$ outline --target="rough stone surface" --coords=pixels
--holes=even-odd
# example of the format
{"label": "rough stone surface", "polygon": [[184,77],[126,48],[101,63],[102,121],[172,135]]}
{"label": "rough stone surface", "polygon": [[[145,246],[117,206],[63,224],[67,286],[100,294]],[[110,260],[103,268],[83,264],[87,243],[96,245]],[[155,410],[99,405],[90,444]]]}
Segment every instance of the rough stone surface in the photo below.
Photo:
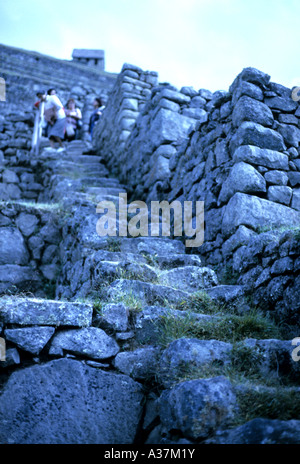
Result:
{"label": "rough stone surface", "polygon": [[172,270],[163,271],[159,277],[159,282],[163,285],[167,285],[178,289],[187,292],[191,292],[213,286],[218,284],[217,275],[209,268],[204,267],[198,268],[194,266],[186,266],[184,267],[179,267]]}
{"label": "rough stone surface", "polygon": [[103,318],[105,324],[109,327],[117,331],[126,331],[128,327],[128,310],[123,303],[119,304],[108,304],[103,306],[101,313],[101,318]]}
{"label": "rough stone surface", "polygon": [[88,357],[97,360],[109,358],[116,355],[120,348],[114,339],[106,334],[102,329],[94,327],[89,327],[87,328],[70,330],[58,332],[54,337],[52,341],[49,353],[52,355],[63,355],[64,351]]}
{"label": "rough stone surface", "polygon": [[234,229],[241,225],[247,226],[255,230],[261,228],[266,225],[279,227],[282,226],[296,226],[299,224],[300,216],[298,212],[287,207],[270,201],[241,193],[236,193],[231,199],[227,205],[225,211],[222,224],[222,228],[225,235],[228,236],[236,230]]}
{"label": "rough stone surface", "polygon": [[299,432],[300,420],[295,420],[285,421],[257,418],[227,432],[219,434],[219,437],[205,441],[209,444],[252,444],[256,445],[271,444],[277,445],[280,444],[300,444],[300,436]]}
{"label": "rough stone surface", "polygon": [[38,223],[38,221],[37,217],[31,214],[21,213],[18,217],[16,221],[16,222],[18,226],[21,231],[26,237],[31,235],[35,230],[36,227]]}
{"label": "rough stone surface", "polygon": [[285,145],[282,136],[274,130],[253,122],[243,122],[235,134],[233,138],[231,144],[233,153],[237,147],[241,145],[247,145],[256,146],[260,148],[274,150],[279,152],[285,150]]}
{"label": "rough stone surface", "polygon": [[0,229],[0,265],[7,264],[26,265],[29,260],[29,255],[25,245],[24,239],[18,228],[6,227]]}
{"label": "rough stone surface", "polygon": [[[220,426],[233,419],[236,405],[236,399],[231,385],[229,381],[223,377],[215,377],[215,378],[199,380],[193,380],[180,383],[170,390],[165,390],[160,397],[160,415],[163,425],[169,430],[175,429],[179,430],[188,438],[194,440],[207,438],[212,433]],[[213,408],[214,413],[210,414]]]}
{"label": "rough stone surface", "polygon": [[235,106],[232,115],[233,124],[237,127],[240,126],[243,121],[252,121],[265,126],[272,126],[274,120],[273,115],[271,111],[268,106],[263,103],[248,97],[249,96],[242,96],[238,101]]}
{"label": "rough stone surface", "polygon": [[243,145],[236,150],[234,154],[234,159],[237,163],[239,161],[250,162],[259,165],[265,166],[274,169],[279,169],[288,170],[288,156],[282,153],[271,150],[265,149],[261,149],[257,147],[248,145]]}
{"label": "rough stone surface", "polygon": [[1,394],[0,409],[0,443],[34,444],[128,444],[134,441],[142,411],[141,402],[143,398],[142,387],[127,376],[108,373],[85,365],[79,361],[69,359],[53,360],[41,366],[33,366],[13,373]]}
{"label": "rough stone surface", "polygon": [[82,327],[91,325],[93,305],[81,303],[45,300],[34,298],[1,297],[0,311],[1,319],[8,324],[29,325],[53,325]]}
{"label": "rough stone surface", "polygon": [[266,192],[266,183],[263,177],[254,167],[247,163],[243,162],[239,162],[233,166],[227,179],[224,183],[221,190],[218,200],[221,202],[227,202],[236,192],[251,193]]}
{"label": "rough stone surface", "polygon": [[117,369],[123,373],[128,375],[137,380],[140,379],[149,379],[157,374],[157,370],[158,358],[160,353],[160,349],[150,346],[146,346],[148,347],[138,349],[131,352],[126,352],[118,353],[115,359],[114,364]]}
{"label": "rough stone surface", "polygon": [[230,362],[230,353],[232,349],[232,344],[214,340],[203,340],[183,338],[172,342],[164,351],[160,359],[159,366],[159,374],[163,384],[167,387],[173,384],[178,378],[183,377],[192,370],[199,368],[204,365],[211,365],[215,362],[225,364]]}
{"label": "rough stone surface", "polygon": [[54,327],[24,327],[26,328],[10,329],[6,329],[4,333],[6,339],[16,344],[20,348],[33,354],[39,354],[40,352],[51,338],[55,331]]}

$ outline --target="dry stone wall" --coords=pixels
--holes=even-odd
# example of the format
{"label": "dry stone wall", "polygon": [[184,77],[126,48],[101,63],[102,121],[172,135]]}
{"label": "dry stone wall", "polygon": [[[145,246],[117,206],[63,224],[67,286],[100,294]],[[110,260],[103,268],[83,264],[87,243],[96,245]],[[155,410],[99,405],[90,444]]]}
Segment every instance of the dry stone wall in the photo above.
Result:
{"label": "dry stone wall", "polygon": [[[151,97],[144,105],[122,144],[122,149],[115,152],[112,147],[115,142],[117,146],[120,139],[110,138],[110,148],[105,144],[105,134],[114,110],[114,132],[122,114],[119,100],[114,98],[117,88],[113,93],[101,122],[96,126],[95,145],[119,173],[121,181],[125,182],[137,198],[150,201],[159,197],[166,199],[204,200],[207,214],[206,241],[209,247],[221,233],[223,241],[234,233],[241,224],[256,232],[265,226],[280,225],[298,226],[299,222],[299,203],[300,169],[298,149],[300,138],[298,103],[291,99],[291,90],[270,82],[270,76],[248,67],[237,78],[227,92],[195,91],[189,88],[182,88],[180,92],[168,85],[161,85],[152,89]],[[260,209],[258,218],[254,212]],[[252,210],[252,215],[247,213]]]}
{"label": "dry stone wall", "polygon": [[[95,145],[131,193],[133,199],[147,201],[156,200],[205,201],[205,236],[203,245],[197,249],[207,264],[215,268],[226,267],[239,276],[239,283],[247,283],[248,289],[258,293],[255,299],[264,301],[264,306],[272,306],[271,289],[278,287],[276,294],[279,299],[289,292],[293,294],[293,304],[289,301],[285,306],[298,314],[299,308],[296,280],[299,273],[300,175],[299,143],[300,139],[299,117],[300,113],[299,104],[291,98],[291,89],[270,81],[270,76],[254,68],[245,68],[231,85],[228,92],[220,91],[213,93],[203,89],[197,91],[189,87],[184,87],[179,91],[167,83],[155,86],[139,113],[120,150],[114,150],[113,145],[118,141],[112,137],[108,148],[104,135],[111,122],[110,115],[114,112],[114,132],[121,113],[119,100],[112,97],[119,91],[115,88],[102,120],[95,129]],[[252,266],[243,259],[245,254],[250,254],[255,247],[256,259]],[[289,262],[285,268],[280,258],[286,258]],[[279,243],[285,243],[283,252]],[[272,260],[269,253],[273,246]],[[289,234],[284,234],[285,229],[290,230]],[[280,273],[274,269],[280,266]]]}
{"label": "dry stone wall", "polygon": [[117,171],[122,162],[123,153],[125,149],[126,141],[130,135],[135,123],[143,108],[146,100],[150,97],[152,88],[157,84],[157,73],[153,72],[145,72],[135,66],[128,64],[124,64],[109,98],[111,103],[107,106],[103,115],[95,128],[94,137],[94,143],[100,151],[104,153],[109,166],[113,171]]}
{"label": "dry stone wall", "polygon": [[0,227],[0,248],[1,254],[0,263],[0,294],[12,294],[22,292],[29,294],[33,293],[42,297],[55,297],[50,284],[54,284],[60,269],[60,264],[58,254],[58,246],[61,240],[59,213],[55,208],[37,207],[16,202],[1,202]]}

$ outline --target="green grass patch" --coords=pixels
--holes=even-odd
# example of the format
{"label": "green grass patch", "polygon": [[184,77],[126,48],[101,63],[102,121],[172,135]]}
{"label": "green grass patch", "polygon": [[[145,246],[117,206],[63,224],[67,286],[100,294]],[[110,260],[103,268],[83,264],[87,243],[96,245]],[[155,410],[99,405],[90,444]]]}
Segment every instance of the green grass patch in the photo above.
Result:
{"label": "green grass patch", "polygon": [[190,312],[186,312],[182,317],[175,316],[171,313],[160,318],[159,326],[160,338],[160,343],[164,346],[177,339],[181,338],[214,339],[232,343],[241,341],[247,338],[265,339],[274,338],[281,339],[280,330],[268,316],[256,310],[253,310],[244,315],[226,314],[203,320],[197,320]]}
{"label": "green grass patch", "polygon": [[268,232],[273,232],[277,235],[281,235],[286,232],[291,232],[294,237],[298,240],[300,239],[300,227],[298,226],[281,226],[279,227],[266,225],[262,227],[258,228],[256,232],[260,234]]}
{"label": "green grass patch", "polygon": [[118,292],[114,294],[112,298],[108,298],[104,295],[96,298],[91,300],[94,310],[101,315],[103,307],[107,304],[118,303],[123,303],[127,307],[130,312],[138,312],[142,310],[143,304],[142,300],[135,295],[131,292]]}
{"label": "green grass patch", "polygon": [[214,314],[219,313],[223,309],[220,305],[213,301],[211,297],[210,297],[204,290],[192,293],[188,299],[180,301],[175,308],[179,310],[190,311],[202,314]]}
{"label": "green grass patch", "polygon": [[121,250],[121,244],[119,239],[112,237],[108,237],[107,240],[107,250],[111,252],[120,252]]}
{"label": "green grass patch", "polygon": [[142,310],[143,305],[142,300],[135,295],[134,295],[132,291],[128,292],[121,292],[116,294],[113,299],[113,302],[120,302],[124,304],[131,312],[138,312]]}
{"label": "green grass patch", "polygon": [[240,410],[236,420],[236,426],[256,418],[263,418],[284,420],[299,419],[300,415],[300,399],[299,392],[297,389],[282,387],[275,387],[271,388],[260,386],[255,387],[253,386],[237,388],[237,400]]}

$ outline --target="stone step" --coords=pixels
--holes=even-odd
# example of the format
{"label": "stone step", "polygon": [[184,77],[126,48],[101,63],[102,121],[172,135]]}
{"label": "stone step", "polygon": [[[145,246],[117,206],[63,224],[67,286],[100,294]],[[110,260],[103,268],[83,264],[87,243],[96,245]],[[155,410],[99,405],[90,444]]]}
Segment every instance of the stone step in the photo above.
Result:
{"label": "stone step", "polygon": [[194,254],[189,255],[185,254],[170,255],[160,254],[161,253],[154,255],[153,259],[158,265],[162,269],[169,269],[177,267],[188,266],[202,266],[201,259],[199,255],[192,255]]}
{"label": "stone step", "polygon": [[[200,257],[196,255],[175,254],[174,256],[157,254],[153,255],[120,251],[109,251],[101,250],[100,252],[96,251],[91,254],[91,249],[82,249],[82,257],[89,257],[94,263],[98,263],[102,261],[107,261],[118,262],[123,261],[133,263],[140,263],[149,264],[153,267],[163,270],[186,266],[195,266],[200,267],[202,266]],[[121,251],[121,246],[116,239],[115,244],[115,248]],[[210,289],[219,288],[222,286],[220,286]],[[111,246],[113,249],[113,242]]]}
{"label": "stone step", "polygon": [[161,285],[154,284],[147,282],[143,282],[139,280],[117,279],[108,287],[104,289],[107,297],[112,299],[118,296],[121,298],[124,296],[128,295],[132,296],[142,303],[142,305],[165,305],[167,300],[170,304],[178,303],[176,302],[188,299],[189,293],[184,291]]}
{"label": "stone step", "polygon": [[93,266],[94,267],[90,271],[92,275],[91,279],[93,287],[99,287],[99,284],[106,285],[108,282],[122,278],[125,278],[139,280],[145,282],[156,282],[158,278],[158,274],[156,270],[148,264],[146,263],[127,261],[121,256],[119,261],[102,260]]}
{"label": "stone step", "polygon": [[9,297],[5,296],[0,298],[0,319],[6,324],[11,324],[21,326],[58,326],[81,327],[87,327],[91,325],[93,308],[91,304],[85,303],[50,300],[35,298],[29,298]]}
{"label": "stone step", "polygon": [[161,285],[165,285],[173,288],[174,289],[179,289],[191,293],[213,287],[218,285],[218,280],[216,275],[214,271],[206,267],[184,266],[182,267],[177,267],[173,269],[169,270],[162,271],[159,276],[158,280]]}
{"label": "stone step", "polygon": [[[84,155],[80,154],[76,155],[75,154],[71,154],[66,156],[69,161],[73,161],[82,164],[90,165],[103,162],[103,158],[101,156],[91,155]],[[108,175],[108,170],[107,173]]]}
{"label": "stone step", "polygon": [[93,176],[102,177],[104,169],[106,169],[103,164],[97,163],[91,166],[86,166],[85,164],[81,164],[69,162],[63,163],[56,163],[56,165],[52,165],[51,167],[54,174],[64,175],[64,176],[68,177]]}
{"label": "stone step", "polygon": [[125,237],[120,240],[120,248],[122,252],[135,252],[152,255],[164,253],[163,254],[177,255],[178,254],[182,255],[185,250],[184,244],[178,240],[172,240],[168,238],[160,237],[143,237],[129,238]]}
{"label": "stone step", "polygon": [[[243,372],[246,376],[251,374],[255,377],[251,380],[257,379],[261,381],[267,376],[276,383],[279,377],[283,378],[288,375],[293,382],[298,383],[300,376],[300,369],[292,358],[292,352],[294,347],[291,340],[287,341],[272,339],[259,340],[253,339],[247,339],[234,343],[220,341],[213,339],[201,339],[184,337],[173,341],[172,340],[163,353],[157,371],[166,387],[170,386],[178,381],[182,375],[182,366],[188,363],[192,363],[194,368],[202,369],[202,376],[205,377],[205,369],[207,369],[206,377],[210,377],[212,373],[208,366],[212,367],[217,361],[220,375],[225,372],[221,369],[230,367],[233,374],[234,370],[238,376]],[[139,326],[143,326],[144,318],[141,312],[138,321]],[[153,322],[159,313],[152,310]],[[207,319],[208,323],[215,320],[217,324],[217,318]],[[173,318],[178,317],[178,315],[171,313]],[[147,313],[151,312],[151,308],[147,308]],[[148,327],[148,336],[152,328]],[[249,383],[249,387],[251,390],[251,384]],[[179,317],[186,317],[186,311],[184,316]],[[263,388],[269,388],[261,386]]]}
{"label": "stone step", "polygon": [[83,164],[90,165],[103,163],[103,159],[101,156],[88,154],[82,154],[82,150],[71,153],[67,153],[65,149],[58,151],[59,150],[54,148],[48,147],[44,148],[39,157],[43,159],[48,159],[52,161],[56,161],[58,162],[63,161],[67,161],[83,165]]}
{"label": "stone step", "polygon": [[84,178],[86,179],[82,179],[82,184],[87,187],[86,188],[86,192],[92,195],[97,195],[97,200],[98,198],[100,202],[102,196],[109,196],[107,195],[113,196],[119,198],[118,195],[121,193],[126,193],[126,191],[121,187],[112,187],[108,185],[107,187],[103,185],[101,181],[100,182],[96,179],[92,179]]}

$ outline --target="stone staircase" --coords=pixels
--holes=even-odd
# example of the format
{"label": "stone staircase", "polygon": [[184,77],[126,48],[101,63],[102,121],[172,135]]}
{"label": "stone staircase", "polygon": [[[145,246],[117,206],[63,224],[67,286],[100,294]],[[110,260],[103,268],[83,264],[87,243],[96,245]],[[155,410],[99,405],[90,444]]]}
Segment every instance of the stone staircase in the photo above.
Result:
{"label": "stone staircase", "polygon": [[[13,295],[10,286],[4,285],[0,302],[0,341],[6,344],[6,359],[0,363],[0,443],[182,444],[225,443],[300,443],[299,365],[292,356],[295,348],[271,319],[251,307],[251,301],[242,286],[222,284],[213,269],[203,266],[199,255],[187,253],[183,241],[162,237],[100,237],[95,229],[100,215],[96,213],[97,203],[106,200],[118,205],[119,193],[126,193],[126,187],[110,175],[101,157],[95,155],[89,142],[75,141],[65,146],[63,153],[46,147],[38,157],[44,165],[44,191],[40,197],[44,205],[58,205],[59,215],[55,217],[61,240],[54,244],[47,265],[56,268],[54,292],[49,299],[44,289],[24,285]],[[37,249],[31,247],[26,264],[29,269]],[[36,258],[34,270],[38,273],[42,261]],[[48,226],[52,215],[48,210]]]}

